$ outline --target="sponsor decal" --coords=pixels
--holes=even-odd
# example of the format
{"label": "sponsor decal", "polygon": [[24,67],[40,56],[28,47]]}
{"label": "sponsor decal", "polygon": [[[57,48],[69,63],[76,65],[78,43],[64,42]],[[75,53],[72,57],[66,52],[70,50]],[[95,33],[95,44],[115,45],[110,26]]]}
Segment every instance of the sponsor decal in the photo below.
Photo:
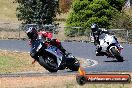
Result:
{"label": "sponsor decal", "polygon": [[82,85],[86,83],[130,83],[131,79],[131,76],[128,74],[86,74],[86,73],[84,69],[80,67],[78,71],[79,71],[79,74],[76,75],[76,80],[78,84]]}

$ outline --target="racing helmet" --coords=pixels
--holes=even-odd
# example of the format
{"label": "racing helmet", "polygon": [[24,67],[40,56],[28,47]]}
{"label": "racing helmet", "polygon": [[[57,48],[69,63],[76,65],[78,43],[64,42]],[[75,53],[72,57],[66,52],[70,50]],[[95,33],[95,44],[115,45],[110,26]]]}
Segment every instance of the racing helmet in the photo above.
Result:
{"label": "racing helmet", "polygon": [[97,24],[93,23],[91,26],[92,33],[93,32],[97,32],[99,28]]}
{"label": "racing helmet", "polygon": [[37,34],[38,36],[37,31],[34,27],[29,27],[26,31],[26,33],[29,39],[33,39],[37,38]]}

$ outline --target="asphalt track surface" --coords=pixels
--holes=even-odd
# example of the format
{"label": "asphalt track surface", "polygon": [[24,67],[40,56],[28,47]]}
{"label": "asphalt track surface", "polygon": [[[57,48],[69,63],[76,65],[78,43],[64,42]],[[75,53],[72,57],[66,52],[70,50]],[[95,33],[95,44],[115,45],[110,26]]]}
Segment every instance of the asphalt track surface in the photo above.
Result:
{"label": "asphalt track surface", "polygon": [[[115,62],[117,61],[111,58],[107,58],[106,56],[95,56],[95,47],[92,43],[72,42],[62,42],[62,44],[67,51],[71,52],[74,56],[86,59],[89,59],[94,60],[98,62],[99,63],[94,66],[86,67],[85,66],[85,71],[88,72],[131,72],[132,70],[132,45],[130,44],[123,44],[121,45],[125,48],[124,49],[122,53],[123,56],[125,60],[124,62]],[[5,50],[15,51],[28,52],[30,51],[30,47],[29,47],[27,39],[26,41],[20,40],[0,40],[0,49]],[[60,74],[63,72],[66,73],[65,71],[61,71]],[[68,72],[71,73],[72,75],[72,72]],[[46,74],[48,74],[47,72]]]}

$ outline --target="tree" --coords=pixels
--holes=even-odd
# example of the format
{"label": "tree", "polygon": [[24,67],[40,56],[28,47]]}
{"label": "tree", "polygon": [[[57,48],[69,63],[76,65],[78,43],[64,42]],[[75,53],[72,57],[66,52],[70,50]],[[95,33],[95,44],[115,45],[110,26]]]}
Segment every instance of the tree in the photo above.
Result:
{"label": "tree", "polygon": [[53,19],[56,15],[56,10],[57,4],[58,2],[54,0],[15,0],[15,2],[19,4],[16,10],[17,12],[16,14],[18,18],[18,20],[23,21],[23,23],[31,23],[46,24],[51,24],[53,21]]}
{"label": "tree", "polygon": [[[126,11],[124,9],[123,12],[121,14],[118,14],[118,16],[115,17],[113,17],[113,19],[110,21],[113,27],[115,28],[120,28],[120,29],[129,29],[129,30],[132,28],[132,15],[130,15],[131,14],[131,11],[129,12],[129,10],[127,11],[127,8]],[[130,14],[129,13],[130,13]]]}
{"label": "tree", "polygon": [[[115,15],[120,13],[123,5],[125,1],[123,0],[73,0],[72,7],[68,16],[66,23],[67,26],[77,26],[87,28],[92,24],[90,23],[96,23],[100,25],[100,26],[105,28],[109,28],[111,27],[111,23],[108,21],[112,20],[112,19]],[[66,29],[65,31],[66,35],[69,35],[76,33],[77,31],[73,33],[74,32],[70,32],[73,30],[71,29]],[[88,30],[84,30],[84,34],[85,32],[86,31]]]}

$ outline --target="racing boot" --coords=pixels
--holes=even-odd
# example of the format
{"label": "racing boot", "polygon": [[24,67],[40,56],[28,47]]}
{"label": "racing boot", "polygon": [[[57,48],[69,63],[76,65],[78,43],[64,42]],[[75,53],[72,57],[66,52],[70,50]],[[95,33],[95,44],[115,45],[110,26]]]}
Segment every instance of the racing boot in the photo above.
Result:
{"label": "racing boot", "polygon": [[102,56],[106,55],[105,52],[100,51],[102,50],[102,47],[98,47],[97,49],[96,47],[96,56]]}
{"label": "racing boot", "polygon": [[98,52],[96,50],[96,56],[103,56],[107,54],[104,52],[100,52],[102,51]]}

